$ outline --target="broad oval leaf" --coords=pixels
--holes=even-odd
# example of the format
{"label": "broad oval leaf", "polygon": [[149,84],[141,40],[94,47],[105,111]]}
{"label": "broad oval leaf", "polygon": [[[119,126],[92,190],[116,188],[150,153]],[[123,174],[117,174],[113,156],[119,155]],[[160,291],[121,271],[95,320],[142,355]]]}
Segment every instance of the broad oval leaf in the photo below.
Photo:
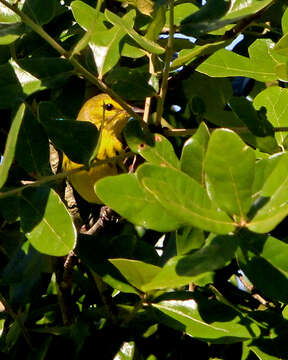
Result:
{"label": "broad oval leaf", "polygon": [[149,291],[158,289],[177,288],[186,285],[191,282],[197,283],[197,279],[201,274],[213,271],[225,266],[226,263],[232,259],[237,248],[237,237],[228,235],[224,236],[220,235],[217,236],[211,235],[207,242],[207,244],[192,254],[181,256],[172,257],[152,280],[143,286],[143,291]]}
{"label": "broad oval leaf", "polygon": [[130,284],[134,286],[138,289],[142,291],[143,287],[148,283],[161,271],[160,267],[150,264],[138,260],[124,259],[115,259],[117,258],[109,260],[120,272],[127,280]]}
{"label": "broad oval leaf", "polygon": [[264,81],[262,82],[277,80],[278,76],[274,68],[278,63],[270,53],[272,45],[271,40],[257,39],[249,48],[249,52],[250,58],[245,57],[225,49],[219,50],[210,57],[197,68],[197,71],[215,77],[242,76],[252,78],[259,81]]}
{"label": "broad oval leaf", "polygon": [[167,167],[161,167],[144,163],[137,171],[137,176],[143,185],[159,202],[172,216],[184,225],[194,226],[206,230],[221,234],[226,234],[234,230],[235,223],[222,211],[216,208],[216,204],[211,202],[205,189],[193,179],[186,174],[178,170]]}
{"label": "broad oval leaf", "polygon": [[245,144],[238,135],[231,131],[226,129],[218,129],[213,132],[209,142],[205,160],[205,168],[207,177],[207,181],[209,185],[209,190],[221,209],[225,211],[232,216],[237,216],[244,220],[252,204],[252,187],[254,178],[255,164],[255,152]]}
{"label": "broad oval leaf", "polygon": [[136,225],[144,226],[146,228],[164,232],[176,230],[180,225],[179,221],[167,212],[165,208],[162,207],[154,197],[141,186],[135,174],[122,174],[122,175],[110,177],[106,177],[98,181],[95,185],[95,190],[98,197],[106,204],[122,216]]}
{"label": "broad oval leaf", "polygon": [[[252,335],[250,325],[246,326],[240,324],[240,320],[239,318],[233,321],[214,322],[206,323],[201,314],[201,304],[199,304],[199,309],[197,302],[193,299],[188,299],[184,300],[164,300],[157,303],[152,303],[152,306],[174,320],[171,322],[170,326],[174,327],[179,330],[181,330],[193,337],[207,341],[219,343],[231,343],[251,339]],[[256,326],[252,329],[257,331]],[[164,320],[164,324],[169,319]]]}
{"label": "broad oval leaf", "polygon": [[75,246],[77,234],[72,219],[60,198],[55,191],[47,187],[42,187],[38,188],[28,188],[22,192],[20,206],[21,226],[26,235],[26,236],[35,249],[42,253],[54,256],[63,256],[68,254]]}
{"label": "broad oval leaf", "polygon": [[138,121],[129,121],[125,129],[125,138],[130,149],[139,154],[146,160],[156,165],[163,165],[175,168],[179,168],[179,160],[176,155],[173,147],[171,143],[163,136],[159,134],[149,135],[145,136],[145,134],[141,131],[140,126]]}
{"label": "broad oval leaf", "polygon": [[44,127],[49,137],[54,143],[56,148],[61,149],[73,162],[84,164],[89,164],[89,160],[97,145],[99,133],[95,125],[88,121],[79,121],[62,119],[54,103],[50,102],[41,102],[38,109],[40,120]]}

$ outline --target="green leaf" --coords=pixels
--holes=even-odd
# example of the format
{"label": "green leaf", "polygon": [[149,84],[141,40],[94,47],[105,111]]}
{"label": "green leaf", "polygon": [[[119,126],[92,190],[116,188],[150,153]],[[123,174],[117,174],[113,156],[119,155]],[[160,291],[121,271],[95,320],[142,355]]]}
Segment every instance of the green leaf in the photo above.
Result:
{"label": "green leaf", "polygon": [[233,91],[230,80],[226,79],[212,78],[196,72],[188,79],[183,81],[183,90],[188,103],[193,113],[196,113],[196,117],[198,115],[194,109],[193,103],[195,102],[195,98],[200,100],[204,105],[204,111],[200,115],[204,116],[207,121],[222,127],[231,127],[229,126],[241,127],[244,125],[233,112],[224,110],[229,102],[230,99],[233,95]]}
{"label": "green leaf", "polygon": [[71,2],[71,9],[74,17],[78,24],[86,30],[86,31],[92,28],[93,28],[93,31],[103,31],[107,30],[106,26],[104,24],[104,20],[105,18],[103,13],[97,11],[96,9],[81,1],[76,0]]}
{"label": "green leaf", "polygon": [[28,173],[32,173],[37,176],[42,176],[51,174],[51,171],[49,161],[50,152],[49,149],[49,144],[47,136],[42,126],[33,114],[31,110],[27,108],[25,114],[24,118],[22,122],[21,127],[18,138],[16,150],[16,159],[19,163]]}
{"label": "green leaf", "polygon": [[22,192],[20,207],[21,221],[21,226],[28,239],[35,249],[42,253],[55,256],[62,256],[66,255],[74,248],[76,240],[76,231],[72,219],[63,203],[55,191],[46,187],[42,187],[37,189],[29,188]]}
{"label": "green leaf", "polygon": [[[267,117],[271,124],[275,127],[279,127],[288,126],[287,115],[288,117],[288,89],[283,88],[276,86],[272,86],[259,93],[255,98],[253,103],[255,108],[258,109],[262,107],[265,107],[267,111]],[[284,143],[285,137],[288,134],[285,132],[278,132],[274,134],[278,144],[281,145]]]}
{"label": "green leaf", "polygon": [[8,45],[12,43],[20,37],[24,32],[25,27],[24,27],[23,23],[9,23],[5,24],[0,24],[0,45]]}
{"label": "green leaf", "polygon": [[153,16],[153,20],[152,21],[149,25],[145,35],[147,39],[149,39],[156,42],[165,24],[165,12],[167,8],[167,4],[164,4],[158,8],[156,12]]}
{"label": "green leaf", "polygon": [[[214,343],[232,343],[251,339],[252,335],[250,331],[250,324],[246,327],[245,325],[241,325],[239,317],[232,321],[220,321],[206,322],[204,314],[202,316],[201,303],[198,305],[194,299],[186,299],[182,300],[164,300],[157,303],[152,303],[152,306],[171,318],[170,322],[167,317],[163,319],[162,322],[166,323],[178,330],[180,330],[195,338]],[[257,330],[254,326],[252,330]]]}
{"label": "green leaf", "polygon": [[217,236],[211,235],[206,244],[200,249],[189,255],[172,257],[152,280],[144,285],[142,289],[145,291],[149,291],[159,289],[163,289],[180,287],[186,285],[191,282],[197,283],[197,280],[199,276],[225,266],[226,263],[232,259],[237,248],[237,238],[228,235],[224,236]]}
{"label": "green leaf", "polygon": [[57,148],[62,150],[73,162],[84,164],[88,164],[91,156],[93,153],[98,141],[98,131],[95,125],[88,121],[84,121],[66,120],[61,117],[54,104],[50,102],[41,102],[39,105],[39,117],[49,137],[53,142]]}
{"label": "green leaf", "polygon": [[205,239],[204,236],[204,232],[201,230],[196,228],[190,227],[183,227],[179,229],[178,229],[176,233],[176,243],[177,255],[185,255],[189,253],[193,250],[200,248],[203,244]]}
{"label": "green leaf", "polygon": [[25,98],[25,96],[22,91],[22,89],[14,70],[10,63],[5,63],[7,64],[0,65],[0,109],[10,108],[14,106]]}
{"label": "green leaf", "polygon": [[[160,55],[161,54],[165,52],[165,51],[166,50],[156,43],[138,34],[133,28],[133,22],[131,21],[129,22],[119,17],[113,13],[106,9],[105,11],[105,15],[108,21],[112,23],[113,25],[117,25],[119,26],[135,41],[144,49],[152,53]],[[132,13],[133,17],[137,16],[136,15],[136,11],[134,10],[129,11]]]}
{"label": "green leaf", "polygon": [[204,161],[210,135],[209,130],[205,123],[203,121],[198,128],[196,133],[186,141],[183,147],[181,157],[181,170],[186,173],[193,178],[200,184],[204,186],[205,182]]}
{"label": "green leaf", "polygon": [[37,297],[40,291],[43,273],[52,273],[53,271],[51,258],[38,252],[31,245],[25,252],[24,247],[27,246],[27,241],[22,246],[22,244],[14,251],[9,263],[5,267],[1,275],[1,283],[3,284],[10,285],[10,301],[16,302],[23,305],[28,302]]}
{"label": "green leaf", "polygon": [[[11,23],[20,22],[21,20],[21,18],[12,10],[8,8],[3,4],[1,2],[0,7],[0,22],[3,23]],[[12,4],[13,4],[13,0],[8,0],[7,3]]]}
{"label": "green leaf", "polygon": [[133,341],[129,341],[131,342],[124,342],[121,347],[113,359],[114,360],[132,360],[134,359],[135,347],[135,342]]}
{"label": "green leaf", "polygon": [[[190,3],[180,3],[174,7],[174,24],[175,26],[179,26],[183,20],[194,13],[200,9],[194,4]],[[169,26],[169,11],[167,11],[166,14],[166,26]]]}
{"label": "green leaf", "polygon": [[[120,54],[123,48],[123,39],[126,35],[126,31],[122,28],[117,25],[111,29],[103,31],[98,31],[97,33],[94,29],[89,42],[91,48],[98,71],[99,77],[101,78],[116,65],[120,58]],[[134,21],[135,15],[132,11],[123,16],[123,21],[130,23]],[[137,48],[134,48],[134,52],[137,52]],[[140,56],[144,55],[141,51]],[[130,48],[131,51],[131,45]],[[127,52],[127,46],[126,49]]]}
{"label": "green leaf", "polygon": [[240,236],[241,251],[237,252],[237,257],[239,264],[253,285],[266,296],[271,297],[279,301],[286,303],[288,299],[287,282],[288,284],[288,270],[287,263],[288,245],[285,243],[271,236],[255,234],[247,231]]}
{"label": "green leaf", "polygon": [[156,264],[159,258],[154,247],[146,242],[139,240],[135,234],[130,232],[125,234],[124,233],[113,235],[99,231],[93,236],[81,234],[79,236],[75,252],[80,259],[96,273],[108,284],[112,287],[126,293],[138,293],[136,289],[127,283],[124,277],[120,273],[107,259],[114,258],[120,258],[137,259],[146,262]]}
{"label": "green leaf", "polygon": [[174,151],[172,144],[163,136],[159,134],[154,134],[154,138],[151,142],[149,137],[147,140],[150,142],[145,141],[144,134],[140,133],[135,133],[135,129],[139,126],[139,123],[135,121],[130,121],[127,125],[124,132],[127,143],[131,150],[135,152],[140,154],[143,158],[153,164],[157,165],[161,165],[168,166],[174,168],[179,168],[179,161]]}
{"label": "green leaf", "polygon": [[281,19],[281,23],[283,32],[284,34],[288,32],[288,10],[286,7],[286,10],[285,10]]}
{"label": "green leaf", "polygon": [[113,68],[105,77],[105,81],[116,93],[120,94],[125,99],[129,101],[131,100],[135,101],[143,101],[146,97],[150,97],[155,95],[155,91],[153,87],[148,83],[149,79],[149,75],[145,69],[139,68],[130,68],[122,66]]}
{"label": "green leaf", "polygon": [[240,217],[240,221],[245,218],[252,204],[252,187],[254,178],[255,156],[254,151],[245,144],[238,135],[231,131],[226,129],[217,129],[212,134],[208,146],[205,162],[205,168],[209,190],[213,195],[213,199],[215,199],[221,209],[225,211],[233,217],[236,215]]}
{"label": "green leaf", "polygon": [[281,156],[281,157],[277,164],[270,175],[265,182],[260,193],[261,198],[257,201],[264,204],[257,213],[255,217],[248,223],[248,228],[253,231],[259,233],[265,233],[274,229],[276,225],[280,223],[283,218],[287,216],[288,212],[288,200],[287,196],[288,188],[288,175],[286,170],[288,165],[288,157],[286,153]]}
{"label": "green leaf", "polygon": [[13,119],[12,123],[7,139],[4,152],[2,164],[0,166],[0,190],[7,180],[10,168],[13,162],[16,149],[17,142],[18,136],[24,116],[25,112],[25,104],[21,104],[18,109]]}
{"label": "green leaf", "polygon": [[255,136],[263,137],[268,136],[273,136],[274,134],[273,127],[266,117],[261,111],[257,112],[250,101],[243,97],[232,97],[229,102],[229,104],[233,111],[239,118]]}
{"label": "green leaf", "polygon": [[180,225],[179,221],[172,216],[158,203],[154,197],[141,186],[135,174],[122,174],[122,175],[110,177],[106,177],[98,181],[95,185],[95,190],[98,197],[106,204],[122,216],[136,225],[142,226],[146,228],[164,232],[176,230]]}
{"label": "green leaf", "polygon": [[266,159],[262,159],[257,161],[255,165],[255,174],[253,186],[253,198],[259,197],[258,196],[265,182],[270,175],[274,169],[278,162],[285,153],[278,153]]}
{"label": "green leaf", "polygon": [[200,46],[196,46],[192,49],[184,49],[180,51],[177,58],[172,62],[171,66],[171,70],[174,70],[179,68],[184,65],[188,65],[191,62],[198,57],[204,56],[212,54],[218,50],[223,48],[230,43],[226,40],[222,41],[221,41],[209,44],[210,43]]}
{"label": "green leaf", "polygon": [[193,34],[204,33],[221,28],[229,24],[234,24],[251,15],[255,14],[271,4],[273,0],[261,0],[263,1],[252,0],[248,1],[244,0],[238,0],[231,3],[224,0],[220,0],[216,3],[213,1],[208,1],[205,6],[201,7],[199,11],[194,13],[182,21],[181,32],[189,35]]}
{"label": "green leaf", "polygon": [[194,226],[204,230],[211,231],[221,234],[226,234],[234,230],[234,223],[225,213],[216,209],[215,205],[209,198],[204,188],[193,179],[184,173],[178,170],[166,167],[161,167],[144,163],[137,171],[137,175],[144,187],[151,192],[151,193],[168,212],[184,225]]}
{"label": "green leaf", "polygon": [[137,288],[137,289],[142,290],[144,286],[148,283],[160,272],[161,268],[157,266],[143,262],[138,260],[122,259],[110,259],[109,261],[114,265],[127,280],[131,284]]}
{"label": "green leaf", "polygon": [[211,56],[197,68],[197,71],[209,75],[207,76],[217,77],[240,76],[252,78],[259,81],[264,81],[262,82],[277,80],[278,76],[275,71],[275,67],[278,63],[271,54],[271,49],[273,45],[272,41],[269,39],[257,39],[249,48],[248,50],[250,58],[245,57],[225,49],[218,50],[216,53]]}
{"label": "green leaf", "polygon": [[26,0],[22,9],[23,12],[30,17],[37,23],[40,25],[46,24],[50,22],[54,16],[55,15],[56,7],[56,0]]}
{"label": "green leaf", "polygon": [[[68,60],[60,58],[50,57],[37,57],[33,58],[26,58],[18,60],[18,64],[22,71],[25,75],[21,76],[21,72],[20,71],[18,78],[23,87],[28,81],[24,79],[28,76],[36,78],[40,82],[41,88],[54,88],[61,87],[66,82],[68,78],[74,74],[74,70],[73,67]],[[32,92],[30,91],[28,95]]]}

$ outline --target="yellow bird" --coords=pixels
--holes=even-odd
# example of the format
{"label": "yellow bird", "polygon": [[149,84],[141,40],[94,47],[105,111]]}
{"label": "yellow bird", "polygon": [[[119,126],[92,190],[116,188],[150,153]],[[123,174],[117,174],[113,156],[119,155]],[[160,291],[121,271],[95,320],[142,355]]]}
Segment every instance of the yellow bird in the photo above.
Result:
{"label": "yellow bird", "polygon": [[[116,156],[123,151],[123,145],[121,141],[121,134],[130,116],[122,107],[107,94],[99,94],[86,101],[82,107],[78,115],[77,120],[82,121],[91,121],[101,132],[100,143],[97,155],[97,159],[102,160]],[[95,183],[100,179],[107,176],[114,175],[118,173],[117,165],[113,163],[104,163],[91,168],[87,171],[85,170],[71,174],[68,178],[72,185],[81,196],[83,198],[88,202],[100,204],[102,203],[95,193],[94,188]],[[64,154],[63,159],[63,169],[67,171],[83,166],[72,161]],[[103,113],[103,106],[105,111]]]}

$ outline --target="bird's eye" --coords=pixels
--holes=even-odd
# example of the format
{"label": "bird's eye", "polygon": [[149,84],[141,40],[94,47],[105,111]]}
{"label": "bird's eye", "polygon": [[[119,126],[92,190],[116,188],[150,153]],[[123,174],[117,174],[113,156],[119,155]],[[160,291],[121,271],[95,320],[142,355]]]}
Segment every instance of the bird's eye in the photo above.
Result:
{"label": "bird's eye", "polygon": [[108,103],[104,105],[105,110],[110,111],[114,109],[114,108],[113,104],[109,103]]}

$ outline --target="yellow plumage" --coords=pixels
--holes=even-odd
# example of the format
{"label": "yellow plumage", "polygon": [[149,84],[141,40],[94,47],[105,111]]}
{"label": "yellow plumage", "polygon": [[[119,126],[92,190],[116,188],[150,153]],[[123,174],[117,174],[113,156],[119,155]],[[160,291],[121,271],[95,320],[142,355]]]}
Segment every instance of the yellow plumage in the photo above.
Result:
{"label": "yellow plumage", "polygon": [[[82,121],[91,121],[101,132],[100,143],[97,156],[97,159],[102,160],[109,158],[114,157],[123,151],[123,146],[121,140],[121,134],[129,118],[129,114],[116,102],[107,94],[100,94],[88,100],[82,107],[78,115],[77,120]],[[88,171],[84,170],[70,175],[68,178],[73,186],[81,196],[88,202],[101,204],[101,200],[95,195],[94,186],[97,181],[105,176],[116,175],[118,171],[116,164],[108,163],[104,163],[90,168]],[[83,166],[81,164],[73,163],[64,153],[63,160],[63,169],[67,171]],[[105,110],[103,118],[103,106]]]}

